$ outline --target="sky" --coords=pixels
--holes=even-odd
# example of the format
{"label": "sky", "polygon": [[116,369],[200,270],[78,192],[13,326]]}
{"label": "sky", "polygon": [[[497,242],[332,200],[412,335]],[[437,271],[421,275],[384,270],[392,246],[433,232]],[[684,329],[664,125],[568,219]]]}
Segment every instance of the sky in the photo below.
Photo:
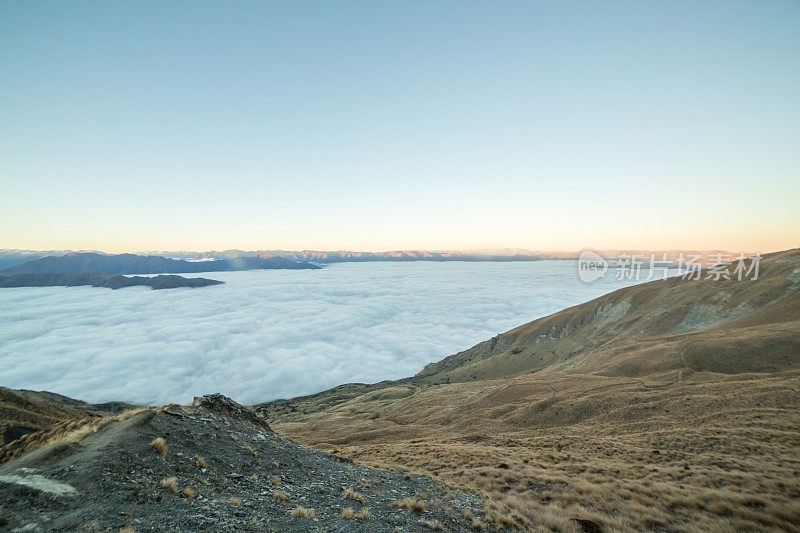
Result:
{"label": "sky", "polygon": [[620,249],[714,249],[769,251],[800,246],[800,3],[795,1],[657,2],[4,2],[0,11],[0,248],[132,250],[288,249],[350,249],[354,250],[520,248],[539,250]]}

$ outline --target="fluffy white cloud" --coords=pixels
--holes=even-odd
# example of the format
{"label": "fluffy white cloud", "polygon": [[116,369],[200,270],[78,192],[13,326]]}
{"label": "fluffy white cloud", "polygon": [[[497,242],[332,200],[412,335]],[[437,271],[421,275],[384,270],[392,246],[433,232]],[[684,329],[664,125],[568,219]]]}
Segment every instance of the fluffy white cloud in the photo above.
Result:
{"label": "fluffy white cloud", "polygon": [[0,289],[0,386],[50,391],[93,402],[121,400],[137,403],[188,402],[193,396],[218,391],[245,404],[312,393],[346,382],[371,382],[414,375],[426,364],[469,347],[507,329],[622,287],[622,282],[603,281],[587,284],[578,280],[574,261],[513,263],[367,263],[333,264],[321,270],[227,272],[207,276],[227,282],[223,285],[198,289],[152,290],[141,287],[112,290],[88,287]]}

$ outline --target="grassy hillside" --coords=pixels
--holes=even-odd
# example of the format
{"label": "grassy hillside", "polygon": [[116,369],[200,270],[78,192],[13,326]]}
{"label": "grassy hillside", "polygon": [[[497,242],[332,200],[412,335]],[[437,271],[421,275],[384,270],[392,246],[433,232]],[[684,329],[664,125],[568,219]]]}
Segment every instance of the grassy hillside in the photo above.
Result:
{"label": "grassy hillside", "polygon": [[345,385],[317,395],[258,406],[276,430],[309,445],[351,457],[368,465],[399,468],[428,474],[483,494],[494,526],[560,530],[599,527],[622,530],[798,530],[800,514],[800,254],[797,249],[764,257],[757,281],[664,280],[627,288],[519,327],[427,367],[414,378],[371,385]]}

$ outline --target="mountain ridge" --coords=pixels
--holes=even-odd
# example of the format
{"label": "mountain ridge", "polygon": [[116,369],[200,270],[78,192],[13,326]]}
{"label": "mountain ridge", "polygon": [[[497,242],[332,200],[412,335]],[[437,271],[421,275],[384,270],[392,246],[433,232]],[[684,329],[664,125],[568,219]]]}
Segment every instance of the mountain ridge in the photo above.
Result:
{"label": "mountain ridge", "polygon": [[47,256],[0,270],[0,277],[19,274],[74,274],[86,272],[97,272],[109,274],[160,274],[214,272],[262,269],[317,269],[321,267],[307,263],[301,263],[277,256],[245,257],[237,257],[215,261],[188,261],[180,259],[171,259],[158,256],[145,256],[133,254],[119,254],[109,255],[97,253],[72,252],[62,256]]}
{"label": "mountain ridge", "polygon": [[420,533],[436,529],[463,530],[473,523],[464,514],[484,514],[482,499],[458,491],[428,477],[363,467],[341,457],[307,448],[273,432],[267,423],[249,408],[219,394],[197,397],[190,405],[127,409],[118,413],[70,420],[14,441],[0,449],[0,503],[0,526],[15,531],[281,531],[303,533],[310,531],[343,531],[364,532],[398,529]]}
{"label": "mountain ridge", "polygon": [[130,276],[92,272],[82,272],[74,274],[52,274],[48,273],[0,275],[0,288],[40,287],[63,286],[69,287],[76,286],[87,286],[109,288],[114,290],[134,286],[147,286],[154,290],[181,288],[196,288],[222,284],[222,281],[204,278],[187,278],[176,275],[157,275],[152,277]]}

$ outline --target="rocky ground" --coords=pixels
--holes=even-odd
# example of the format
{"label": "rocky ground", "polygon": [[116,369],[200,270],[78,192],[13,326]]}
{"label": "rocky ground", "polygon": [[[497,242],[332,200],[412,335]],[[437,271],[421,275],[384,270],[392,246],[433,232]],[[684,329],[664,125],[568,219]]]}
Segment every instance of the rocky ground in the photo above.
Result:
{"label": "rocky ground", "polygon": [[348,460],[307,448],[275,433],[256,413],[220,395],[198,398],[193,405],[131,411],[112,417],[97,418],[57,435],[47,434],[47,440],[36,445],[35,435],[26,437],[27,453],[0,466],[0,530],[17,531],[149,531],[392,531],[467,530],[479,525],[484,506],[476,496],[451,491],[447,486],[424,476],[361,467]]}

